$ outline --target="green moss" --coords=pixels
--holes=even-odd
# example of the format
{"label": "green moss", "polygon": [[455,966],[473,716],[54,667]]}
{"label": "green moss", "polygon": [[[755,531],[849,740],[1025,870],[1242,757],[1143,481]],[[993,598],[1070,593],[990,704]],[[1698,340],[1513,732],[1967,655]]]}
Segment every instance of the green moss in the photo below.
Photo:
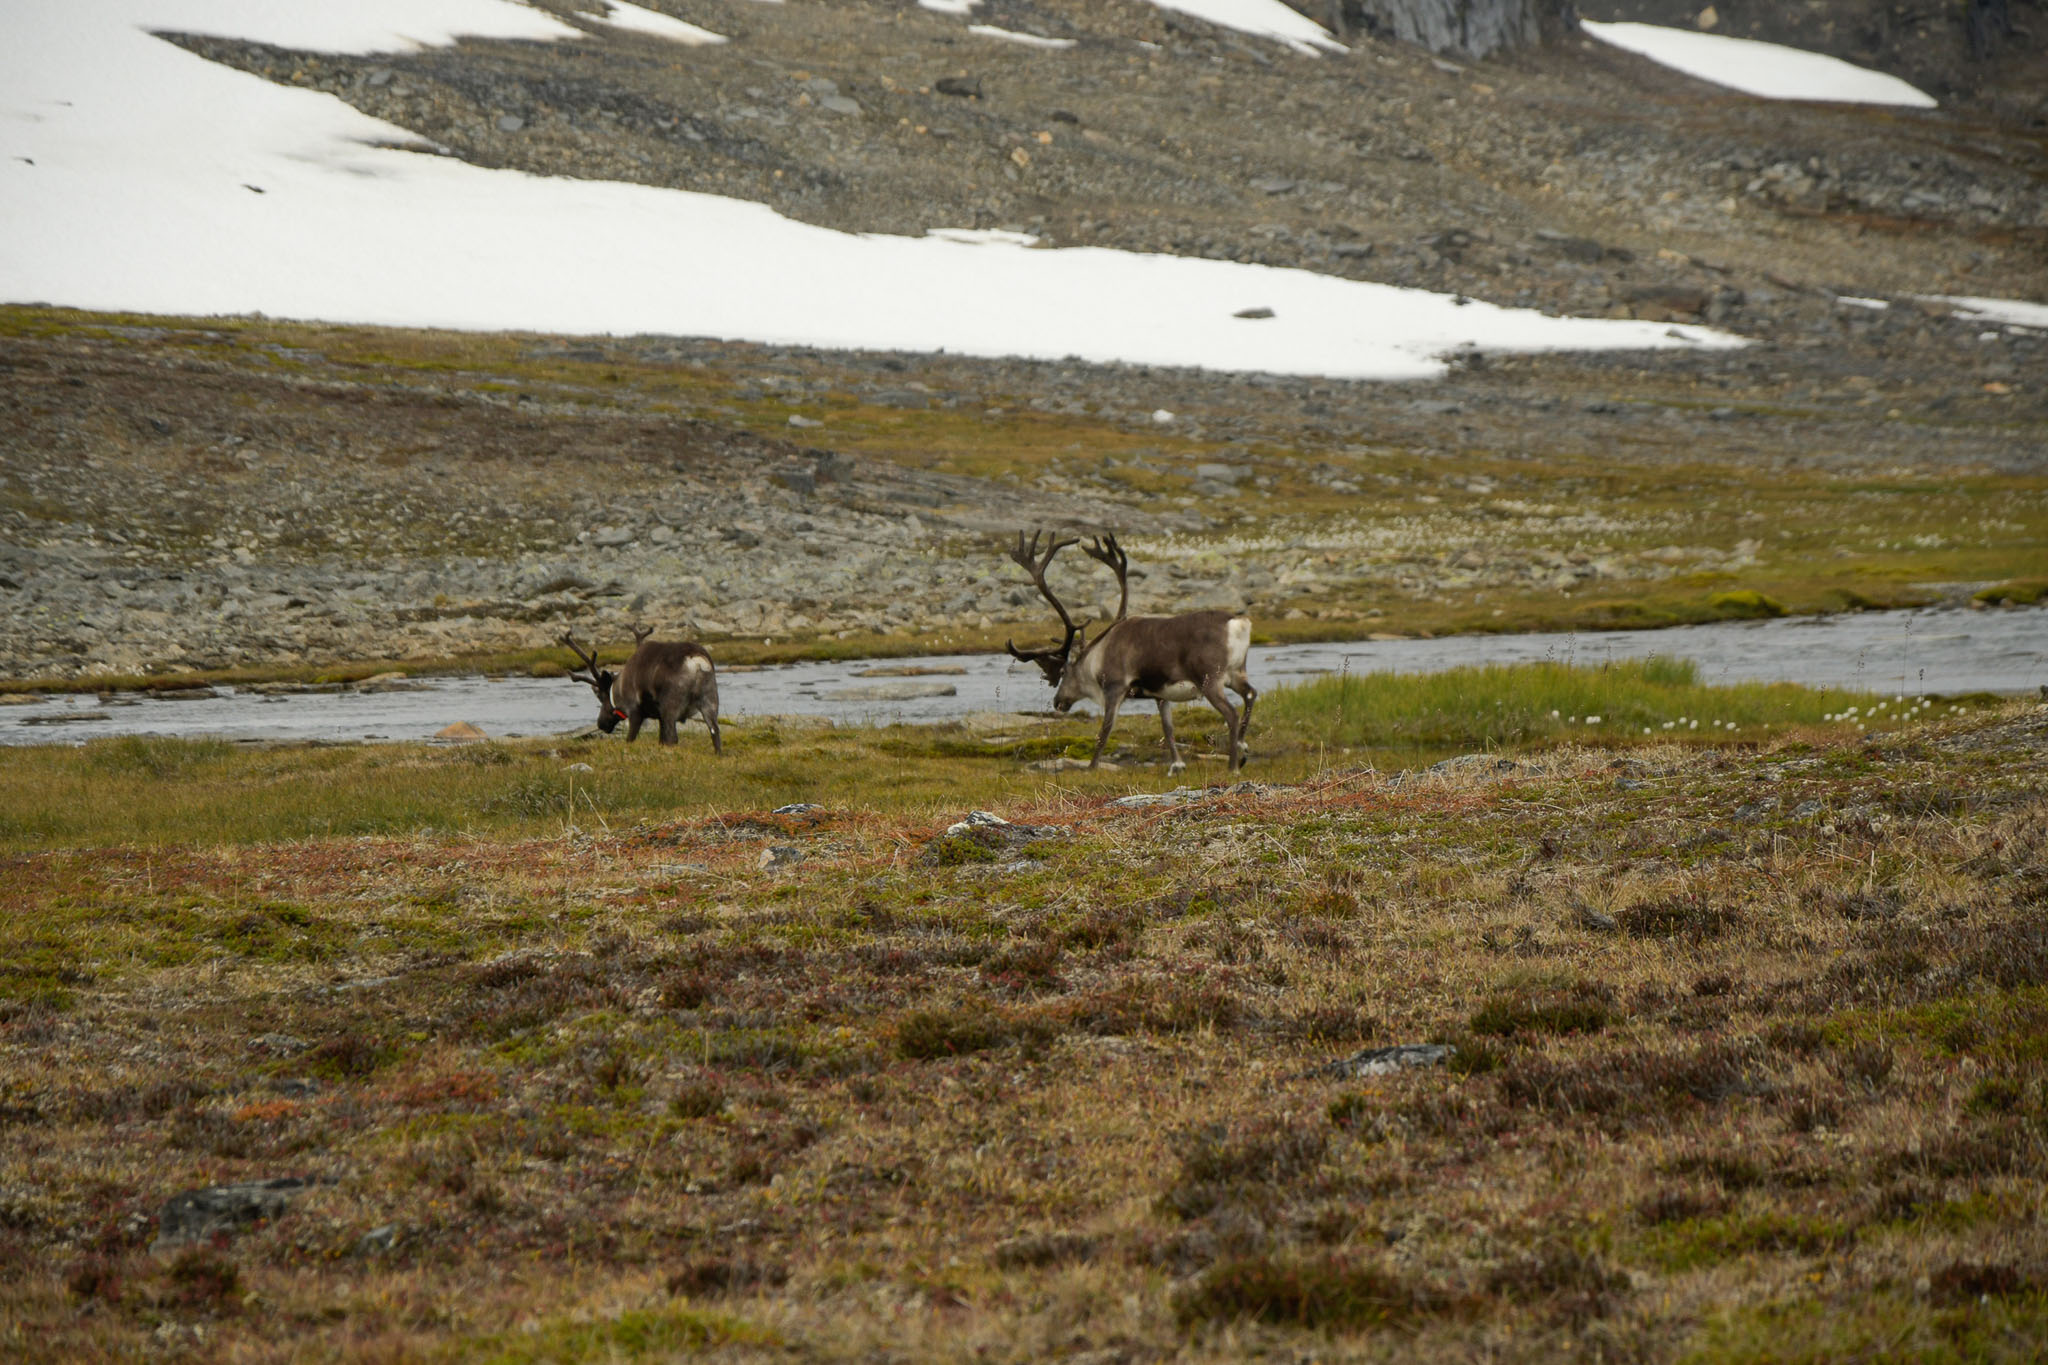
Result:
{"label": "green moss", "polygon": [[1255,1256],[1226,1261],[1213,1267],[1175,1296],[1174,1310],[1184,1325],[1252,1320],[1311,1329],[1365,1329],[1390,1326],[1423,1317],[1451,1314],[1467,1305],[1444,1291],[1405,1280],[1388,1271],[1335,1258],[1298,1258]]}
{"label": "green moss", "polygon": [[2039,603],[2048,592],[2048,578],[2016,579],[1982,589],[1973,594],[1973,600],[1993,605],[2005,604],[2022,605],[2033,605]]}
{"label": "green moss", "polygon": [[508,1333],[453,1345],[440,1352],[440,1358],[472,1365],[547,1365],[670,1359],[681,1353],[695,1353],[728,1345],[766,1347],[780,1346],[780,1338],[768,1329],[730,1315],[676,1307],[630,1310],[611,1318],[588,1322],[558,1319],[538,1325],[533,1331]]}
{"label": "green moss", "polygon": [[1913,1361],[1918,1365],[1961,1365],[1965,1362],[2025,1362],[2039,1359],[2039,1344],[2048,1338],[2048,1298],[2036,1292],[2014,1296],[1994,1295],[1975,1303],[1942,1306],[1892,1293],[1853,1293],[1808,1299],[1784,1300],[1730,1311],[1708,1318],[1680,1358],[1689,1365],[1766,1365],[1826,1365],[1853,1360]]}
{"label": "green moss", "polygon": [[1834,1219],[1771,1212],[1749,1214],[1733,1213],[1716,1217],[1687,1219],[1660,1226],[1646,1233],[1641,1247],[1646,1258],[1668,1273],[1679,1273],[1742,1257],[1759,1254],[1815,1256],[1847,1243],[1853,1236],[1846,1224]]}
{"label": "green moss", "polygon": [[1786,608],[1779,602],[1758,591],[1743,589],[1714,594],[1709,601],[1717,611],[1729,616],[1748,618],[1778,617],[1786,614]]}

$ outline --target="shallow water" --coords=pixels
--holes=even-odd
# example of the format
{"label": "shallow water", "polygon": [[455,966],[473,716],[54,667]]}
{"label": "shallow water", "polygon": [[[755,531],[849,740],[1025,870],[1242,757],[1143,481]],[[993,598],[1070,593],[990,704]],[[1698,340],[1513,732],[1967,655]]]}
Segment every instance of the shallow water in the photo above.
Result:
{"label": "shallow water", "polygon": [[[1650,631],[1472,636],[1373,643],[1353,642],[1254,648],[1251,677],[1262,689],[1325,673],[1426,672],[1470,664],[1549,660],[1585,664],[1655,655],[1696,660],[1706,682],[1785,681],[1909,695],[1973,692],[2029,693],[2048,682],[2048,608],[1975,612],[1939,609],[1718,624]],[[554,735],[588,725],[597,713],[588,687],[562,679],[457,677],[419,680],[415,691],[272,694],[226,689],[209,699],[172,700],[67,696],[0,709],[0,744],[76,743],[92,737],[131,734],[214,736],[238,740],[424,740],[451,722],[468,721],[496,737]],[[977,712],[1044,710],[1051,696],[1036,669],[997,654],[843,662],[721,670],[722,716],[812,715],[847,724],[929,723]],[[951,685],[952,694],[886,700],[838,695],[899,684]],[[860,677],[869,668],[961,669],[961,673],[899,678]],[[702,726],[693,722],[685,732],[702,740]]]}

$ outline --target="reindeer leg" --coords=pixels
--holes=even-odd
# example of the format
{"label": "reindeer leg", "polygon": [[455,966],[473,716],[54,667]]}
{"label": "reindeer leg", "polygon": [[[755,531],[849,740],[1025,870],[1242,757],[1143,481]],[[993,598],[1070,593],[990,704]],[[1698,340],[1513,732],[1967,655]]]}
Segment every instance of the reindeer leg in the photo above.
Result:
{"label": "reindeer leg", "polygon": [[1171,703],[1162,697],[1158,702],[1165,746],[1169,761],[1169,776],[1176,776],[1187,766],[1178,748],[1171,717]]}
{"label": "reindeer leg", "polygon": [[662,695],[659,705],[659,741],[664,747],[679,744],[679,723],[687,709],[687,700],[678,694],[678,690],[672,689]]}
{"label": "reindeer leg", "polygon": [[636,740],[644,722],[644,717],[636,703],[635,708],[628,718],[628,724],[626,736],[626,742],[631,743]]}
{"label": "reindeer leg", "polygon": [[1213,678],[1204,685],[1203,694],[1210,703],[1225,718],[1230,744],[1229,771],[1235,772],[1243,763],[1240,716],[1232,706],[1222,683]]}
{"label": "reindeer leg", "polygon": [[722,747],[721,734],[718,722],[718,701],[714,691],[708,699],[700,701],[697,712],[704,720],[710,733],[715,755],[722,755]]}
{"label": "reindeer leg", "polygon": [[1248,736],[1249,723],[1258,694],[1256,689],[1247,678],[1241,678],[1227,685],[1243,699],[1239,728],[1241,742]]}
{"label": "reindeer leg", "polygon": [[1124,695],[1123,691],[1105,688],[1103,694],[1103,719],[1096,744],[1088,766],[1092,769],[1098,765],[1102,751],[1114,725],[1118,710]]}

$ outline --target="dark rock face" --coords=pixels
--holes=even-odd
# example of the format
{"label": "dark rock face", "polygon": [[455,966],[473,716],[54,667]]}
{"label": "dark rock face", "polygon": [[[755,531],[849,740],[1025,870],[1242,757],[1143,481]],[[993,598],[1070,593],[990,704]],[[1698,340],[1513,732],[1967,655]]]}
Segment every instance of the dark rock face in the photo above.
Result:
{"label": "dark rock face", "polygon": [[1546,21],[1570,21],[1572,0],[1288,0],[1294,8],[1323,23],[1342,38],[1356,34],[1418,44],[1433,52],[1480,58],[1501,50],[1540,42]]}

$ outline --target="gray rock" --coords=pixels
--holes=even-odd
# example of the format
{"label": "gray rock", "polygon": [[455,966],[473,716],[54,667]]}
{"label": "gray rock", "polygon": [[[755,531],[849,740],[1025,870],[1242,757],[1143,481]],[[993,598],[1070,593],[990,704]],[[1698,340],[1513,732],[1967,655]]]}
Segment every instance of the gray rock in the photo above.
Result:
{"label": "gray rock", "polygon": [[620,548],[632,545],[637,539],[637,535],[629,530],[617,527],[603,527],[591,535],[591,544],[601,548]]}
{"label": "gray rock", "polygon": [[1427,772],[1439,774],[1475,773],[1480,775],[1491,776],[1514,772],[1520,766],[1514,761],[1487,754],[1465,754],[1442,760],[1430,766]]}
{"label": "gray rock", "polygon": [[520,131],[525,125],[525,120],[520,116],[508,114],[499,116],[496,120],[496,126],[499,131],[508,133]]}
{"label": "gray rock", "polygon": [[757,866],[763,871],[780,870],[794,866],[804,860],[804,852],[795,846],[785,845],[772,845],[763,849],[757,861]]}
{"label": "gray rock", "polygon": [[1581,926],[1596,932],[1615,932],[1618,928],[1618,923],[1616,919],[1580,901],[1573,899],[1571,905]]}
{"label": "gray rock", "polygon": [[158,1252],[212,1239],[217,1234],[233,1235],[258,1222],[273,1221],[285,1212],[291,1199],[311,1186],[311,1182],[294,1176],[264,1181],[198,1188],[172,1196],[159,1211],[159,1233],[151,1249]]}
{"label": "gray rock", "polygon": [[856,116],[861,113],[861,108],[857,102],[847,97],[835,94],[822,97],[818,102],[820,108],[833,113]]}
{"label": "gray rock", "polygon": [[1115,807],[1135,809],[1149,807],[1176,805],[1204,799],[1211,795],[1213,789],[1179,787],[1167,793],[1139,793],[1112,800],[1108,804]]}
{"label": "gray rock", "polygon": [[358,1239],[355,1250],[358,1255],[374,1255],[388,1252],[395,1248],[400,1236],[399,1229],[394,1225],[387,1224],[371,1230]]}
{"label": "gray rock", "polygon": [[773,809],[772,814],[783,815],[792,815],[803,814],[823,810],[823,806],[817,803],[797,802],[783,805]]}
{"label": "gray rock", "polygon": [[1401,1070],[1443,1065],[1455,1052],[1455,1047],[1443,1044],[1409,1044],[1367,1049],[1352,1056],[1314,1069],[1304,1075],[1351,1079],[1388,1075]]}
{"label": "gray rock", "polygon": [[988,811],[972,811],[962,820],[954,824],[926,847],[925,860],[944,863],[946,848],[970,845],[992,854],[1004,854],[1038,841],[1065,838],[1070,832],[1064,827],[1047,825],[1041,826],[1011,822]]}
{"label": "gray rock", "polygon": [[1276,316],[1275,311],[1269,306],[1258,306],[1240,310],[1233,314],[1235,318],[1251,320],[1259,320],[1270,319]]}

